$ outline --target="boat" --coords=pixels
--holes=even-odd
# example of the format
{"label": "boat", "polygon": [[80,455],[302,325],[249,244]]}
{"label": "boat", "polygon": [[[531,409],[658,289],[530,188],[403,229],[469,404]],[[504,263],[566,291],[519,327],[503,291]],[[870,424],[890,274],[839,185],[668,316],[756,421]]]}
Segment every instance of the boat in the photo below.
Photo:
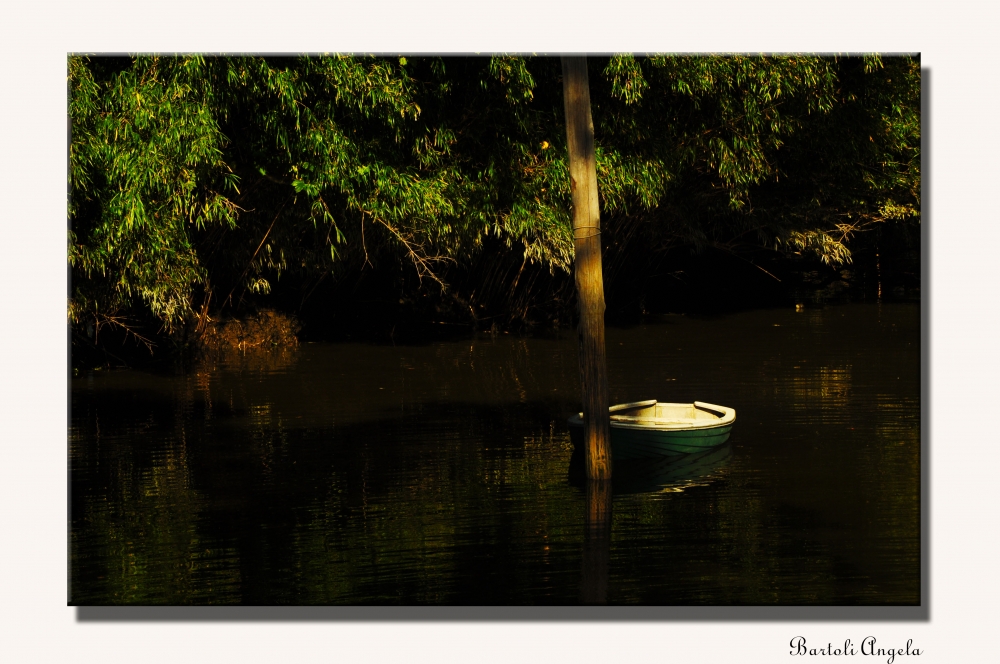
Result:
{"label": "boat", "polygon": [[[736,416],[735,409],[698,401],[691,403],[668,403],[650,400],[610,406],[610,418],[612,461],[661,457],[700,452],[724,444],[729,438]],[[583,448],[583,413],[578,413],[568,419],[572,441],[575,447]]]}

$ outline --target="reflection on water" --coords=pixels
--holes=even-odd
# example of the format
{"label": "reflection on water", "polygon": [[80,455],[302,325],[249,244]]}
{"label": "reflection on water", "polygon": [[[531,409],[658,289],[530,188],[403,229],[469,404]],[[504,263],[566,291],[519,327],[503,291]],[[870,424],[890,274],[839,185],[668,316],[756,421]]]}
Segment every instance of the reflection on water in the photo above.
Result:
{"label": "reflection on water", "polygon": [[128,371],[87,374],[73,380],[70,439],[71,495],[71,601],[76,604],[576,604],[919,604],[919,309],[912,305],[850,305],[819,310],[752,312],[711,319],[669,316],[654,324],[607,331],[611,402],[650,399],[726,403],[740,414],[729,444],[696,456],[617,466],[610,487],[590,487],[577,476],[565,418],[580,407],[574,334],[561,339],[490,338],[417,346],[307,345],[277,358],[215,358],[185,372],[166,375]]}
{"label": "reflection on water", "polygon": [[[732,445],[728,442],[720,446],[696,453],[657,458],[620,460],[614,464],[614,481],[611,490],[614,495],[661,492],[679,492],[691,487],[707,484],[723,476],[725,467],[732,453]],[[570,484],[582,489],[586,487],[585,461],[581,450],[575,446],[570,459],[568,477]]]}

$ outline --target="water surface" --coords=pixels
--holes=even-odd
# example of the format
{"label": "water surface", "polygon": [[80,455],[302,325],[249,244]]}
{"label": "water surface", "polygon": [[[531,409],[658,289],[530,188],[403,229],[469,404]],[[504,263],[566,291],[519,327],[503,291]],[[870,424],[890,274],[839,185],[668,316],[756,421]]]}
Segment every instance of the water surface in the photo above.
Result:
{"label": "water surface", "polygon": [[71,476],[70,601],[74,604],[574,604],[584,602],[660,605],[914,605],[920,602],[919,496],[920,330],[918,305],[854,304],[802,311],[764,310],[710,318],[670,316],[639,327],[606,330],[612,400],[708,401],[736,408],[737,421],[729,444],[704,456],[615,468],[603,532],[588,531],[588,491],[573,457],[565,419],[580,405],[575,334],[552,338],[489,337],[422,345],[305,344],[295,351],[206,362],[170,373],[90,372],[73,379],[69,457]]}

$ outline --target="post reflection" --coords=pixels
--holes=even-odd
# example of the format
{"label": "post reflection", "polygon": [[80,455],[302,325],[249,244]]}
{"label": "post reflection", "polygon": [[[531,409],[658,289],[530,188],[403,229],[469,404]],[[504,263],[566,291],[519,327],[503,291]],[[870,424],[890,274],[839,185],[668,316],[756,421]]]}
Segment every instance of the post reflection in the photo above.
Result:
{"label": "post reflection", "polygon": [[586,510],[580,599],[581,603],[589,605],[599,605],[607,603],[608,582],[612,525],[612,481],[592,479],[586,482]]}

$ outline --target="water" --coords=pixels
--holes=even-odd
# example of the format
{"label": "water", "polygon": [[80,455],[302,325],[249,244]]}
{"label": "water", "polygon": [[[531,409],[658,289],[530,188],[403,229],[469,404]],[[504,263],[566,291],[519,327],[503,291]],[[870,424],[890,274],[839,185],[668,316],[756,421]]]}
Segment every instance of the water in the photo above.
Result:
{"label": "water", "polygon": [[589,490],[572,455],[566,419],[580,405],[575,334],[547,339],[506,336],[424,345],[307,344],[289,353],[206,362],[181,373],[90,372],[73,379],[69,459],[71,472],[70,601],[74,604],[574,604],[582,602],[659,605],[914,605],[920,603],[920,350],[918,305],[854,305],[802,311],[766,310],[709,318],[670,316],[646,325],[606,331],[612,400],[708,401],[736,408],[738,418],[729,444],[702,457],[618,467],[607,496]]}

